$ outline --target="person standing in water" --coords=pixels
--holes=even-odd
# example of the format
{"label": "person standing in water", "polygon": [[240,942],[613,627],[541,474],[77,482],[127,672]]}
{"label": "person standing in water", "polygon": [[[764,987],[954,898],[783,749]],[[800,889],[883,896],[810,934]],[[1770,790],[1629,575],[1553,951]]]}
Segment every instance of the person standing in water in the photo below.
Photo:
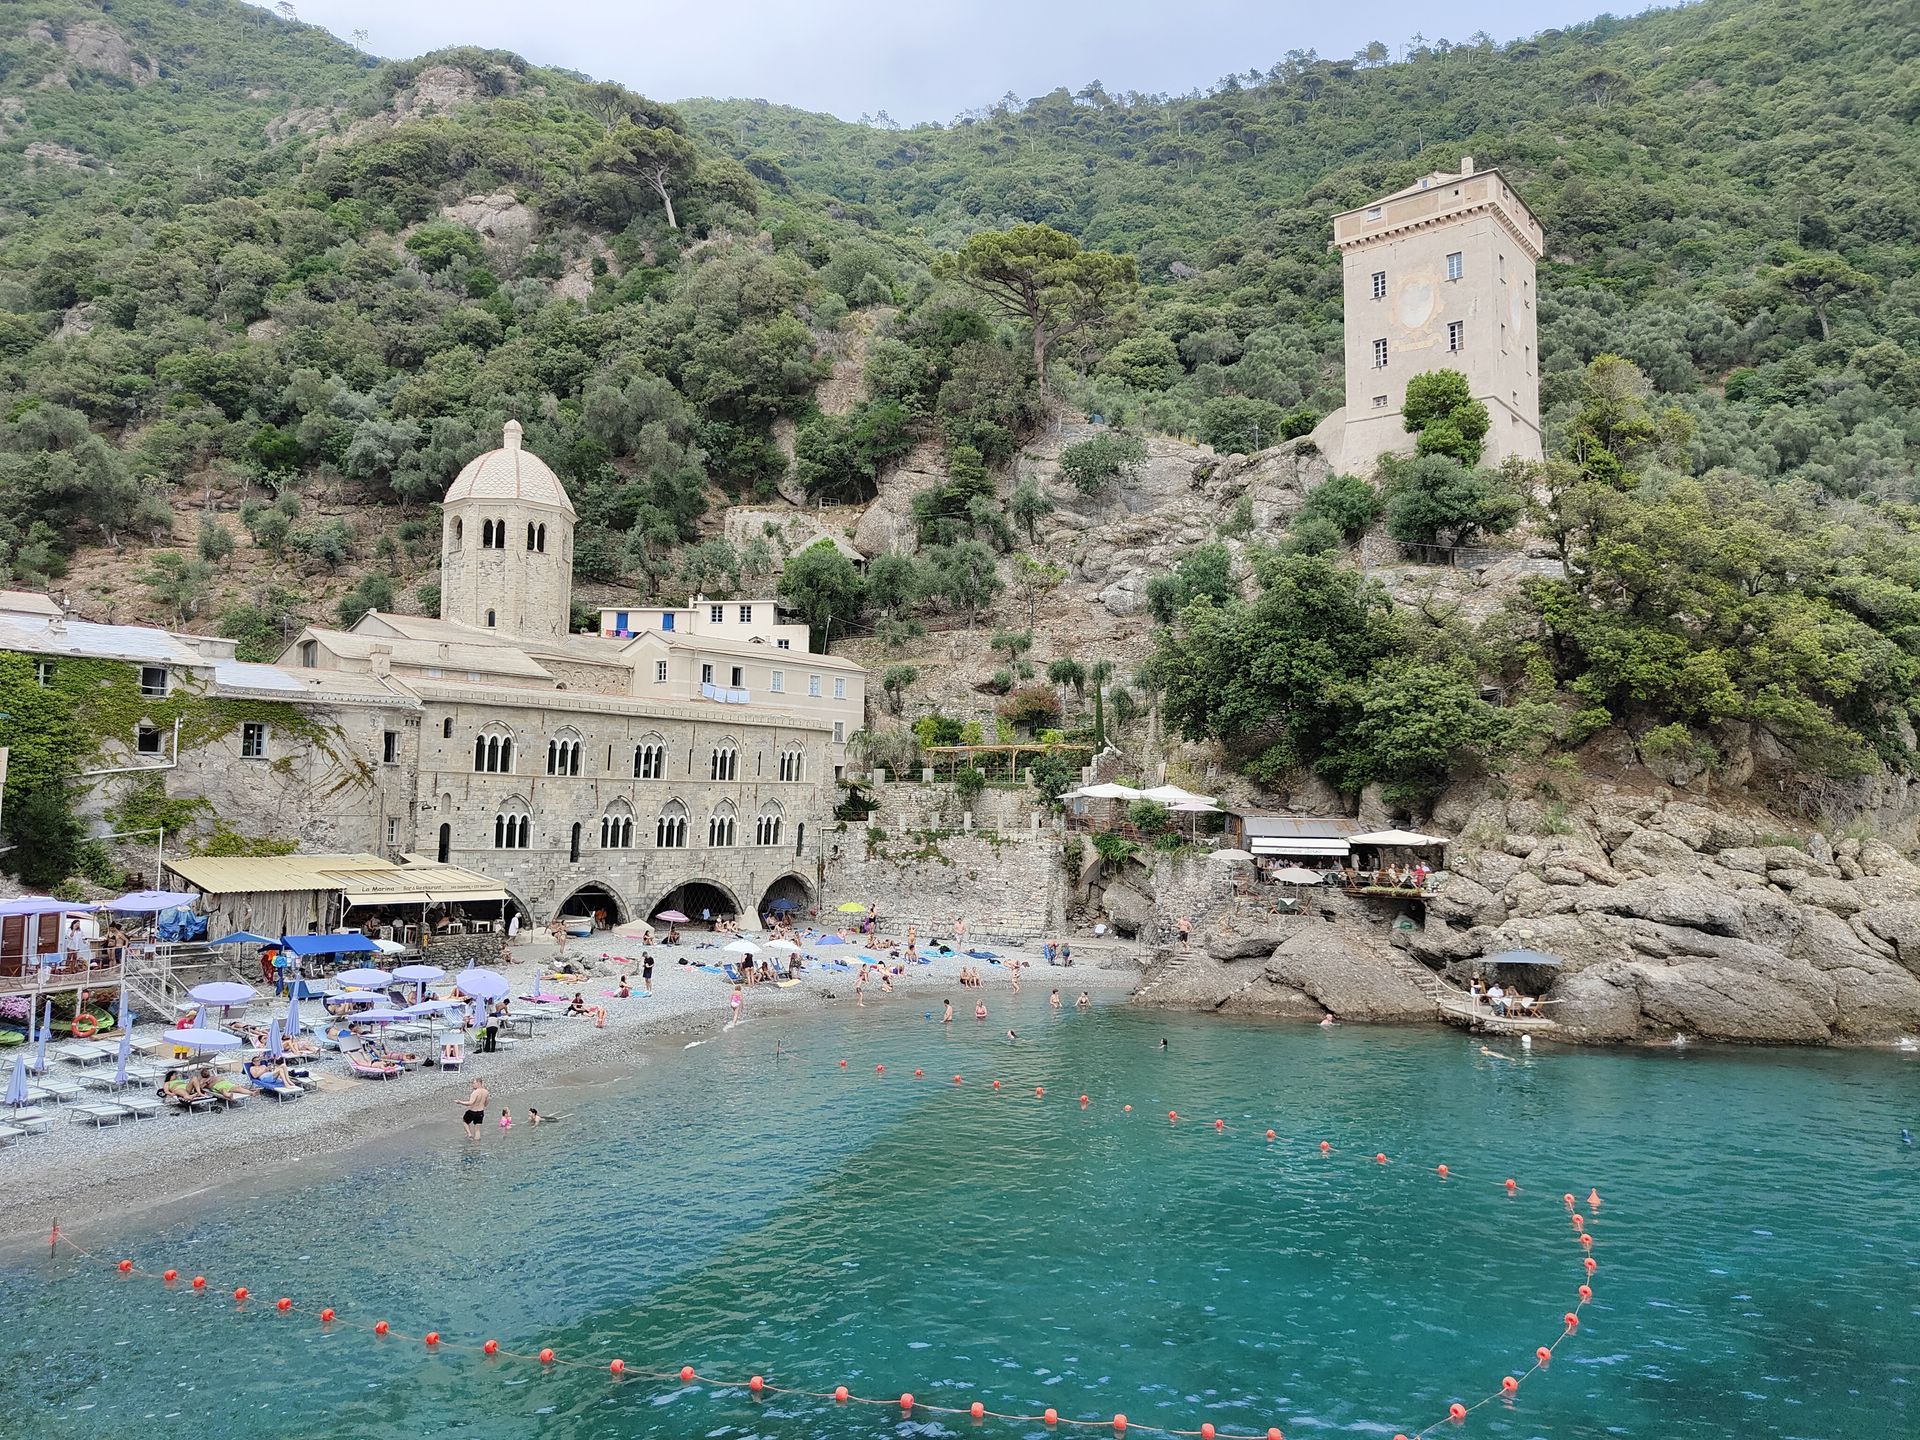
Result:
{"label": "person standing in water", "polygon": [[476,1080],[463,1106],[462,1122],[469,1140],[477,1139],[480,1125],[485,1121],[490,1092],[483,1081]]}
{"label": "person standing in water", "polygon": [[1059,991],[1056,987],[1051,993],[1049,1004],[1051,1009],[1058,1010],[1062,1008],[1062,1004]]}
{"label": "person standing in water", "polygon": [[944,1012],[942,1018],[942,1024],[951,1024],[953,1020],[953,1009],[951,999],[944,1000]]}
{"label": "person standing in water", "polygon": [[743,999],[740,986],[737,982],[733,987],[729,1001],[731,1012],[731,1017],[728,1023],[729,1028],[738,1024],[740,1020]]}

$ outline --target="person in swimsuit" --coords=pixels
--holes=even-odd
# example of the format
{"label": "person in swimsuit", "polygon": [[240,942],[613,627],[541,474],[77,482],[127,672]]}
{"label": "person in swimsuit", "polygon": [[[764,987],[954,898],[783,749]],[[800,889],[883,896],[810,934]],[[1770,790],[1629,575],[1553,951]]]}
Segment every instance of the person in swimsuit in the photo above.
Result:
{"label": "person in swimsuit", "polygon": [[1080,994],[1076,1002],[1076,1008],[1081,1009],[1086,1009],[1090,1008],[1090,998],[1089,993],[1083,990]]}
{"label": "person in swimsuit", "polygon": [[484,1123],[489,1096],[488,1087],[481,1081],[476,1081],[463,1106],[462,1122],[469,1140],[477,1139],[480,1124]]}
{"label": "person in swimsuit", "polygon": [[951,999],[944,1000],[944,1012],[942,1018],[942,1024],[950,1024],[953,1020],[953,1009]]}
{"label": "person in swimsuit", "polygon": [[654,967],[654,959],[649,952],[643,952],[642,976],[643,988],[646,994],[651,995],[652,991],[651,983]]}
{"label": "person in swimsuit", "polygon": [[729,1002],[731,1009],[731,1018],[728,1025],[738,1025],[743,1001],[740,985],[736,984],[733,988]]}
{"label": "person in swimsuit", "polygon": [[1056,987],[1051,993],[1049,1004],[1052,1009],[1058,1010],[1062,1008],[1062,1004],[1059,991]]}
{"label": "person in swimsuit", "polygon": [[983,1001],[976,1003],[975,1017],[977,1021],[983,1021],[988,1018],[988,1011]]}

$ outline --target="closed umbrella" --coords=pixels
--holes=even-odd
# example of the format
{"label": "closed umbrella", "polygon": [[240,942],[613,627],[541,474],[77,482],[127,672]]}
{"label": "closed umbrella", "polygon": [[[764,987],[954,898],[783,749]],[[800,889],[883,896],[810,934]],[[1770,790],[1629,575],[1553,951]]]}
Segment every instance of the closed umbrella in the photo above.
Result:
{"label": "closed umbrella", "polygon": [[51,1029],[51,999],[46,1004],[36,1049],[34,1069],[37,1074],[45,1074],[47,1067],[46,1049]]}
{"label": "closed umbrella", "polygon": [[298,1036],[302,1031],[297,990],[290,989],[285,1029],[286,1034]]}
{"label": "closed umbrella", "polygon": [[132,1019],[129,1003],[129,993],[124,979],[120,991],[117,1015],[117,1028],[124,1032],[130,1031]]}
{"label": "closed umbrella", "polygon": [[213,981],[196,986],[188,991],[189,998],[201,1004],[228,1008],[246,1005],[256,998],[257,992],[254,988],[243,983],[227,981]]}
{"label": "closed umbrella", "polygon": [[269,1026],[265,1049],[268,1058],[279,1058],[284,1050],[284,1038],[280,1019],[276,1016]]}
{"label": "closed umbrella", "polygon": [[131,1032],[123,1028],[120,1036],[114,1082],[115,1088],[124,1088],[128,1083],[128,1067],[131,1051]]}
{"label": "closed umbrella", "polygon": [[3,1103],[10,1107],[17,1108],[25,1106],[28,1102],[27,1068],[23,1057],[17,1057],[5,1092]]}

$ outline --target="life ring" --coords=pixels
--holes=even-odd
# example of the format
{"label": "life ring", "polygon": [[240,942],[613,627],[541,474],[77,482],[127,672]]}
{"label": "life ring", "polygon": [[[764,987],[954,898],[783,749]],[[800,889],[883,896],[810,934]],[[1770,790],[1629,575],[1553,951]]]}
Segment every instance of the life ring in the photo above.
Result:
{"label": "life ring", "polygon": [[90,1038],[98,1031],[99,1023],[91,1012],[80,1011],[76,1013],[70,1024],[70,1034],[76,1038]]}

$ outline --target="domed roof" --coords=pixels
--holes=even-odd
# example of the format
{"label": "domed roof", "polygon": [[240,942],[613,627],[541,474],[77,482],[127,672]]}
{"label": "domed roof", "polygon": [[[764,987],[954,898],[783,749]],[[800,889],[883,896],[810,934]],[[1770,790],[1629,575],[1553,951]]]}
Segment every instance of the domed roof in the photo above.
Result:
{"label": "domed roof", "polygon": [[576,513],[560,480],[545,462],[521,446],[522,428],[518,422],[509,420],[504,428],[503,447],[480,454],[463,468],[444,497],[447,504],[469,500],[529,503],[557,509],[574,518]]}

